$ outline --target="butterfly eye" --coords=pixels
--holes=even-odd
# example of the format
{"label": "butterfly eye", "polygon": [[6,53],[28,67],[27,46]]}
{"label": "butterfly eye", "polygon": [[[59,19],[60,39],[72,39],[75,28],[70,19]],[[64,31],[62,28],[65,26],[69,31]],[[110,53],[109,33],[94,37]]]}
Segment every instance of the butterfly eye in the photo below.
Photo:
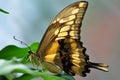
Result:
{"label": "butterfly eye", "polygon": [[28,50],[29,55],[34,54],[31,50]]}

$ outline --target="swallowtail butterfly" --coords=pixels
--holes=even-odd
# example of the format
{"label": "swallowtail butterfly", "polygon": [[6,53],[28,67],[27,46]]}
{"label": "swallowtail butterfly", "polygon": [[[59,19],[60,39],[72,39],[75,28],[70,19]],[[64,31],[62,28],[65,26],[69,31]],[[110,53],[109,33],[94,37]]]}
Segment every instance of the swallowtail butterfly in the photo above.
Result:
{"label": "swallowtail butterfly", "polygon": [[43,37],[38,48],[38,49],[35,53],[31,51],[29,51],[30,57],[35,63],[39,65],[40,64],[46,68],[51,72],[59,74],[63,71],[71,75],[75,75],[76,74],[82,76],[86,76],[86,73],[89,73],[90,71],[89,67],[90,68],[95,68],[104,71],[108,72],[108,65],[103,63],[94,63],[89,61],[89,56],[85,53],[86,49],[87,48],[83,47],[83,43],[80,40],[80,30],[82,23],[83,18],[87,8],[88,4],[88,2],[84,1],[80,1],[73,3],[62,10],[55,18],[50,24]]}

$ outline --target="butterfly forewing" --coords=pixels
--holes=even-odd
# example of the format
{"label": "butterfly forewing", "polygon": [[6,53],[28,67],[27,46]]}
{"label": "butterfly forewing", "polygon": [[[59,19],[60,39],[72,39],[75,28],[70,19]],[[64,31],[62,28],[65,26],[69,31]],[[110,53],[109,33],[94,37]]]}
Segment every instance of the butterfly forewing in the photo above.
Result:
{"label": "butterfly forewing", "polygon": [[80,1],[82,2],[77,2],[72,4],[68,6],[59,13],[56,17],[51,23],[45,33],[40,43],[40,45],[37,51],[37,54],[40,54],[42,57],[42,55],[44,56],[46,55],[45,52],[49,50],[48,49],[52,46],[51,45],[58,42],[54,42],[58,40],[65,39],[67,37],[76,38],[74,39],[79,39],[80,37],[80,27],[82,23],[81,24],[83,17],[83,16],[86,10],[88,3],[84,1]]}

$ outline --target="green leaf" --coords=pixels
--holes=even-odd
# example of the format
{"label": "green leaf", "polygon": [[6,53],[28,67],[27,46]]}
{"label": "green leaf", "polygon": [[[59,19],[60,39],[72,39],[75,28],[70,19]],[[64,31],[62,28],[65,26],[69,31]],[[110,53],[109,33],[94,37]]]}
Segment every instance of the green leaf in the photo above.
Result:
{"label": "green leaf", "polygon": [[64,72],[60,74],[57,76],[64,78],[66,80],[75,80],[73,76],[65,73]]}
{"label": "green leaf", "polygon": [[37,73],[35,73],[31,75],[30,74],[26,74],[18,78],[14,79],[15,80],[29,80],[34,78],[38,79],[43,78],[45,80],[67,80],[61,77],[49,75],[43,73],[43,74],[38,73],[40,72]]}
{"label": "green leaf", "polygon": [[[20,58],[26,57],[28,54],[28,48],[21,48],[14,45],[11,45],[7,46],[0,51],[0,59],[5,59],[9,60],[13,58],[13,57]],[[29,47],[34,51],[36,51],[39,43],[34,43]]]}
{"label": "green leaf", "polygon": [[2,12],[6,14],[8,14],[10,13],[0,8],[0,12]]}
{"label": "green leaf", "polygon": [[20,61],[18,59],[6,60],[0,59],[0,67],[1,71],[0,69],[0,75],[7,75],[8,77],[8,74],[15,73],[24,73],[24,75],[13,80],[23,80],[27,79],[28,80],[34,78],[41,77],[45,80],[66,80],[60,77],[51,75],[47,75],[47,74],[43,72],[39,72],[34,70],[29,69],[28,67],[20,63],[17,63]]}
{"label": "green leaf", "polygon": [[0,69],[0,75],[4,75],[14,72],[27,73],[32,74],[33,73],[32,70],[31,70],[26,66],[20,63],[18,65],[18,59],[7,60],[1,59],[0,60],[0,67],[1,71]]}

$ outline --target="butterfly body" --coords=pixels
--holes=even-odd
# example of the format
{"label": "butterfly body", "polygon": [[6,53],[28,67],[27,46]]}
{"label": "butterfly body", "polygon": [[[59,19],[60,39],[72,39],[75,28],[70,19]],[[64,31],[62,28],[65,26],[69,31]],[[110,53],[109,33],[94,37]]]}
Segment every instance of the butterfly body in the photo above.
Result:
{"label": "butterfly body", "polygon": [[77,74],[82,76],[86,76],[86,72],[87,74],[90,70],[88,69],[92,67],[103,70],[104,71],[108,71],[107,68],[108,66],[104,64],[100,63],[102,64],[93,63],[89,62],[89,58],[88,55],[85,54],[86,48],[85,48],[80,40],[80,30],[82,23],[83,18],[87,8],[88,4],[88,2],[84,1],[78,1],[68,6],[60,12],[50,24],[43,37],[41,41],[37,51],[34,56],[35,57],[39,58],[39,60],[37,61],[41,62],[42,65],[50,71],[54,73],[58,73],[58,74],[64,71],[69,74],[73,75]]}

